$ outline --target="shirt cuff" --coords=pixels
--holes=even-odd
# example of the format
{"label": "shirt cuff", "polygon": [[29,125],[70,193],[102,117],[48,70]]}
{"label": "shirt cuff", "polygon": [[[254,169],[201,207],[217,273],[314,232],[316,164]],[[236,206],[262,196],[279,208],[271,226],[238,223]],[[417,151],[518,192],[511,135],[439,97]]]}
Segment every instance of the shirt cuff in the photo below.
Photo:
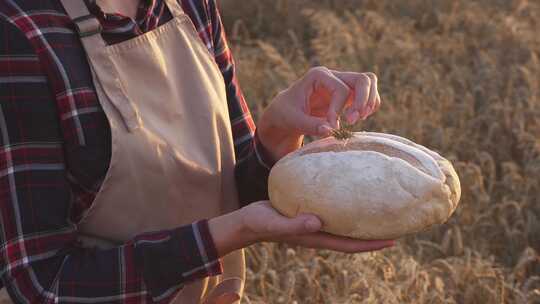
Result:
{"label": "shirt cuff", "polygon": [[[214,241],[209,229],[208,220],[206,219],[195,223],[194,225],[198,231],[200,238],[200,243],[198,242],[200,254],[206,256],[205,270],[202,274],[202,277],[219,275],[222,274],[223,270],[222,264]],[[195,233],[197,234],[197,230]]]}
{"label": "shirt cuff", "polygon": [[136,240],[139,253],[140,262],[143,266],[145,282],[150,293],[153,297],[169,293],[173,289],[179,288],[184,284],[192,281],[221,274],[223,270],[217,251],[209,230],[207,220],[201,220],[190,225],[186,225],[166,232],[159,232],[145,235]]}
{"label": "shirt cuff", "polygon": [[257,131],[256,130],[254,137],[254,148],[258,161],[261,165],[269,170],[274,166],[277,161],[272,158],[268,150],[262,143],[258,135]]}

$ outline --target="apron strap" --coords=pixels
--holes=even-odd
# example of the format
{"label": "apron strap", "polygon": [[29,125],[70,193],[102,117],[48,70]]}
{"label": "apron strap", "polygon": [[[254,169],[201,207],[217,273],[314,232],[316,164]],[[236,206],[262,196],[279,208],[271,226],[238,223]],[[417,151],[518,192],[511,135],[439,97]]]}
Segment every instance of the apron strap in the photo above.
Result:
{"label": "apron strap", "polygon": [[89,12],[83,0],[60,0],[69,16],[75,24],[76,30],[85,49],[95,79],[99,81],[105,93],[111,102],[121,115],[127,128],[130,132],[140,128],[140,119],[136,107],[129,100],[123,88],[114,65],[106,50],[107,46],[101,35],[102,27],[98,19]]}
{"label": "apron strap", "polygon": [[184,11],[179,2],[179,0],[166,0],[164,1],[172,15],[174,16],[172,17],[179,17],[183,15],[185,15]]}

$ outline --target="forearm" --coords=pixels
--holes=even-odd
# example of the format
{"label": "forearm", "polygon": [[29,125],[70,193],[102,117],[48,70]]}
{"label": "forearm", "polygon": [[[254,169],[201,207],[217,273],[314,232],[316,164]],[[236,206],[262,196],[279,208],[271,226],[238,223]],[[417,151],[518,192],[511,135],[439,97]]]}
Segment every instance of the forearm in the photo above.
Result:
{"label": "forearm", "polygon": [[235,250],[246,247],[252,244],[256,241],[255,235],[246,228],[241,214],[242,210],[241,208],[240,210],[211,219],[208,222],[209,230],[216,248],[219,256],[221,257]]}
{"label": "forearm", "polygon": [[[67,243],[63,247],[52,252],[34,253],[21,259],[15,259],[12,246],[9,254],[3,253],[3,256],[14,257],[7,260],[6,270],[2,277],[11,296],[16,303],[45,303],[54,299],[59,303],[87,302],[98,303],[157,303],[168,303],[183,286],[186,282],[221,273],[221,267],[216,253],[205,249],[204,258],[198,247],[192,224],[169,231],[162,231],[144,234],[122,245],[106,250],[83,248],[72,243]],[[72,237],[66,237],[60,234],[54,238],[74,238],[76,231],[71,231]],[[29,248],[34,248],[29,239],[24,245]]]}

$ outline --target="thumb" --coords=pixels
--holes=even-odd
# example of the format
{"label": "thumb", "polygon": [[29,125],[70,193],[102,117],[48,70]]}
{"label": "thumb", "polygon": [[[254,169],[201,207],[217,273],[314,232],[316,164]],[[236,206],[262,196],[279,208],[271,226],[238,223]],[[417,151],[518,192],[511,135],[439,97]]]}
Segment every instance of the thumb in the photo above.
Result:
{"label": "thumb", "polygon": [[309,214],[301,214],[293,218],[282,217],[274,223],[272,229],[276,234],[281,235],[285,235],[304,234],[316,232],[320,230],[322,226],[320,219],[313,215]]}
{"label": "thumb", "polygon": [[317,136],[329,136],[333,129],[328,122],[326,118],[317,117],[307,114],[302,111],[295,111],[294,115],[292,115],[293,124],[296,129],[303,134]]}

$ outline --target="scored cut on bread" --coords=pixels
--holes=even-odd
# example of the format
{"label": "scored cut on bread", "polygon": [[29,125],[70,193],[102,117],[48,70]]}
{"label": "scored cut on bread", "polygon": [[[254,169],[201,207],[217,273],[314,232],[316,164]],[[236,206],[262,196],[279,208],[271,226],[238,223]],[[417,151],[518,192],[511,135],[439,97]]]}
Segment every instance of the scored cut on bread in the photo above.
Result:
{"label": "scored cut on bread", "polygon": [[323,231],[338,235],[362,239],[392,239],[424,230],[433,225],[444,223],[454,211],[458,204],[461,192],[458,176],[450,162],[435,152],[402,137],[389,134],[370,132],[355,132],[351,138],[344,141],[330,137],[312,142],[289,154],[282,159],[272,168],[269,179],[269,195],[272,205],[283,215],[293,217],[300,213],[311,213],[316,215],[323,221]]}

